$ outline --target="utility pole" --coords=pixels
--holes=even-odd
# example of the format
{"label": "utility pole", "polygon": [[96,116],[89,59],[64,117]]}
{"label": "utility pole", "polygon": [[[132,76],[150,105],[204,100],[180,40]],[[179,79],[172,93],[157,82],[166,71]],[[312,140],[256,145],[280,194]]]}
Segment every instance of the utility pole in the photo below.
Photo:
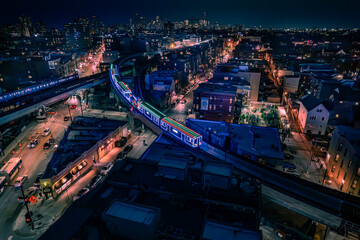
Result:
{"label": "utility pole", "polygon": [[73,119],[72,118],[71,112],[69,104],[67,104],[68,108],[71,121],[71,123]]}
{"label": "utility pole", "polygon": [[27,200],[24,193],[23,187],[21,184],[20,187],[22,194],[25,204],[27,212],[25,216],[30,219],[29,223],[30,223],[32,230],[34,230],[34,224],[32,220],[32,212],[29,211]]}

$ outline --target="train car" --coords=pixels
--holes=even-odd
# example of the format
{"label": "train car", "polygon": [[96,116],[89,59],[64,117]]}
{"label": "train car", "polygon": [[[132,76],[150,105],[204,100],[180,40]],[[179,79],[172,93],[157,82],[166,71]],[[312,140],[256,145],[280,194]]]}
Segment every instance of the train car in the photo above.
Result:
{"label": "train car", "polygon": [[32,86],[22,89],[9,93],[0,95],[0,103],[9,101],[10,100],[28,95],[39,91],[44,90],[48,88],[54,87],[58,85],[71,80],[78,79],[78,75],[76,74],[68,77],[51,81],[41,84],[33,86]]}
{"label": "train car", "polygon": [[161,121],[161,127],[162,129],[178,139],[193,147],[197,147],[201,144],[202,140],[202,136],[199,134],[190,129],[183,125],[168,117],[164,117]]}
{"label": "train car", "polygon": [[146,117],[158,126],[160,126],[160,123],[161,119],[166,117],[166,115],[151,105],[145,102],[140,102],[138,105],[138,110]]}

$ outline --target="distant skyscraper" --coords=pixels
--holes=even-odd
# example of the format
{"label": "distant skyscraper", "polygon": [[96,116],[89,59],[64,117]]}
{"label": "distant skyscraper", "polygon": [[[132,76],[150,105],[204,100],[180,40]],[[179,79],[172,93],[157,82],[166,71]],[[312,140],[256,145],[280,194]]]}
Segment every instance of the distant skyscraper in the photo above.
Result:
{"label": "distant skyscraper", "polygon": [[64,25],[65,34],[66,42],[66,47],[70,49],[77,49],[88,48],[90,45],[90,39],[91,41],[90,34],[89,19],[85,18],[75,18],[73,22],[68,24]]}
{"label": "distant skyscraper", "polygon": [[98,34],[99,30],[98,21],[98,19],[96,15],[93,15],[92,18],[92,25],[91,30],[92,34]]}
{"label": "distant skyscraper", "polygon": [[23,36],[30,37],[31,33],[31,32],[33,29],[32,21],[30,17],[22,16],[20,16],[18,20],[19,20],[20,35],[21,34]]}

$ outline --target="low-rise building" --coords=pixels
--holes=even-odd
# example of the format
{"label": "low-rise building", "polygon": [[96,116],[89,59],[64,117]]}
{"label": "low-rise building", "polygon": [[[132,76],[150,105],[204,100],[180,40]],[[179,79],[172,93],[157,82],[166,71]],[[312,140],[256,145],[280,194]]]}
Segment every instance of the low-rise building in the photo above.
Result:
{"label": "low-rise building", "polygon": [[321,102],[315,97],[311,95],[306,95],[300,99],[299,103],[300,105],[298,115],[298,119],[300,127],[303,133],[315,135],[324,135],[326,130],[329,117],[329,112]]}
{"label": "low-rise building", "polygon": [[341,191],[350,194],[360,196],[360,129],[356,129],[346,126],[336,126],[331,140],[327,158],[327,176],[339,186]]}
{"label": "low-rise building", "polygon": [[232,122],[234,118],[235,108],[235,103],[237,100],[237,88],[233,86],[227,84],[221,85],[213,83],[202,83],[194,92],[193,98],[194,110],[197,116],[202,119],[211,120],[217,120],[219,121],[224,120],[228,122]]}

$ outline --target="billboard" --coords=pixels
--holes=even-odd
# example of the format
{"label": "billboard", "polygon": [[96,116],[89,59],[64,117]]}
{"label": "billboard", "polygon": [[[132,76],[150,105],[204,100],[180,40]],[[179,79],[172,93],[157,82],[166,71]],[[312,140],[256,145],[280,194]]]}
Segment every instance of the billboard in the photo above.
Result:
{"label": "billboard", "polygon": [[201,110],[208,110],[209,106],[209,98],[201,98]]}

